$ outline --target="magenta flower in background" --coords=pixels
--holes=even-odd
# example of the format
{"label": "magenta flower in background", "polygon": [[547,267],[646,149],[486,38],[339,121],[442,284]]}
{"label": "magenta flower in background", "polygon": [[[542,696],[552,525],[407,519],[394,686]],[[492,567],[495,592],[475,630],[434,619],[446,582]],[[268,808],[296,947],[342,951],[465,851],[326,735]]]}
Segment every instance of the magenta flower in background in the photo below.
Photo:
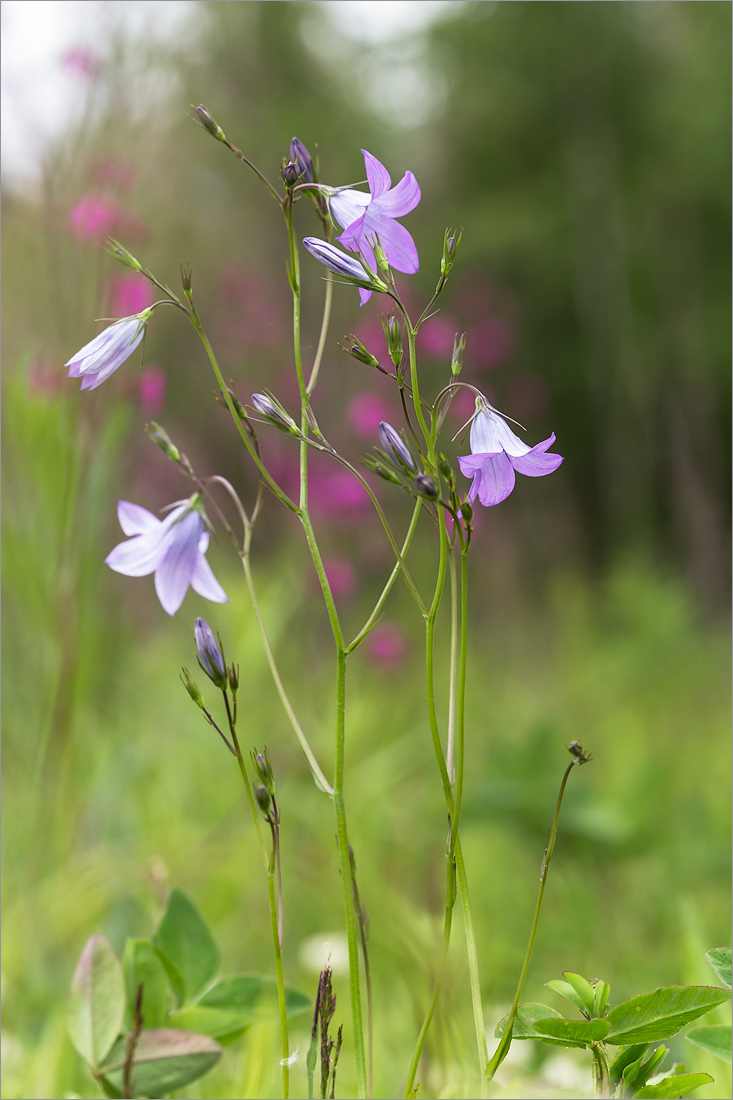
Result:
{"label": "magenta flower in background", "polygon": [[72,234],[79,240],[85,240],[92,239],[99,243],[104,242],[117,225],[120,215],[119,206],[110,200],[90,193],[82,197],[71,210],[69,218],[69,227]]}
{"label": "magenta flower in background", "polygon": [[94,389],[114,373],[130,356],[142,341],[147,323],[152,314],[152,309],[148,309],[139,314],[124,318],[107,327],[65,364],[69,369],[68,378],[82,378],[81,389]]}
{"label": "magenta flower in background", "polygon": [[[413,238],[407,230],[395,220],[411,212],[419,203],[421,196],[420,188],[413,173],[408,171],[396,186],[391,188],[391,178],[387,170],[372,154],[362,149],[364,155],[369,194],[350,188],[334,191],[329,196],[329,205],[333,218],[345,231],[336,239],[350,250],[361,254],[372,269],[378,271],[373,245],[377,235],[391,268],[413,275],[419,268],[419,258]],[[362,305],[369,299],[370,291],[361,289],[360,296]]]}
{"label": "magenta flower in background", "polygon": [[347,407],[347,418],[352,428],[362,437],[371,440],[377,432],[380,422],[387,419],[392,411],[387,402],[379,394],[369,391],[365,391],[352,398]]}
{"label": "magenta flower in background", "polygon": [[459,329],[459,325],[448,317],[439,315],[430,318],[421,326],[419,339],[421,350],[427,354],[436,358],[445,357],[450,358],[453,350],[454,338]]}
{"label": "magenta flower in background", "polygon": [[140,377],[139,394],[140,411],[144,417],[156,417],[162,409],[165,401],[166,383],[166,375],[164,369],[155,364],[149,364],[143,370]]}
{"label": "magenta flower in background", "polygon": [[556,438],[554,433],[547,439],[531,448],[525,444],[512,432],[504,418],[484,400],[477,399],[470,434],[471,455],[458,458],[463,475],[474,478],[466,499],[472,503],[477,496],[481,504],[488,507],[498,504],[509,496],[515,485],[515,471],[531,477],[545,476],[557,469],[563,460],[562,456],[547,451]]}
{"label": "magenta flower in background", "polygon": [[324,558],[323,564],[330,587],[335,598],[349,599],[355,594],[357,585],[355,572],[350,560],[332,555]]}
{"label": "magenta flower in background", "polygon": [[111,282],[111,313],[116,316],[124,317],[140,313],[152,304],[154,293],[153,287],[145,277],[136,272],[131,271],[114,276]]}
{"label": "magenta flower in background", "polygon": [[228,602],[228,598],[216,579],[205,557],[210,537],[197,506],[201,496],[196,495],[173,509],[162,521],[143,507],[124,501],[118,503],[118,516],[121,528],[130,538],[116,546],[105,559],[106,564],[116,572],[129,576],[145,576],[155,572],[155,589],[163,609],[172,617],[179,608],[190,585],[199,595],[213,602],[221,603]]}
{"label": "magenta flower in background", "polygon": [[64,68],[80,76],[87,77],[96,77],[101,69],[101,61],[93,52],[82,47],[72,47],[63,55],[62,62]]}
{"label": "magenta flower in background", "polygon": [[406,635],[395,623],[388,621],[383,621],[375,627],[367,637],[365,644],[367,653],[373,661],[387,669],[396,669],[402,662],[408,653],[408,643]]}

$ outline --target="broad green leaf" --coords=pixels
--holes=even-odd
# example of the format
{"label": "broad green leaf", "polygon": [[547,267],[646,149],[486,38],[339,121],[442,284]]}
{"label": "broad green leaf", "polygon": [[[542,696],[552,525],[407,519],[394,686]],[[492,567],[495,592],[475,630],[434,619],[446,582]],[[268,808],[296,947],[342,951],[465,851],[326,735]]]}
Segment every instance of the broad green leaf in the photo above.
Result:
{"label": "broad green leaf", "polygon": [[730,990],[732,986],[732,952],[731,948],[717,948],[706,953],[706,958],[721,982]]}
{"label": "broad green leaf", "polygon": [[[202,995],[197,1004],[201,1006],[225,1010],[236,1010],[248,1013],[251,1020],[267,1011],[278,1012],[277,993],[277,985],[275,979],[266,976],[244,974],[229,976],[220,980]],[[312,1008],[312,1001],[308,996],[289,986],[285,986],[286,1011],[289,1017]]]}
{"label": "broad green leaf", "polygon": [[579,974],[567,971],[562,975],[572,987],[582,1002],[582,1010],[592,1016],[595,1004],[594,990],[589,981]]}
{"label": "broad green leaf", "polygon": [[122,1029],[125,1009],[125,989],[122,968],[106,938],[100,935],[93,935],[86,943],[73,976],[68,1014],[68,1028],[71,1041],[81,1056],[93,1067],[97,1067],[107,1054]]}
{"label": "broad green leaf", "polygon": [[628,1065],[624,1073],[624,1092],[629,1096],[634,1095],[635,1091],[646,1085],[646,1083],[658,1070],[668,1053],[668,1047],[660,1046],[644,1061],[643,1055],[637,1061]]}
{"label": "broad green leaf", "polygon": [[254,1018],[251,1014],[237,1010],[229,1010],[205,1007],[198,1004],[186,1006],[168,1016],[168,1027],[198,1032],[210,1036],[224,1045],[240,1037],[253,1022]]}
{"label": "broad green leaf", "polygon": [[622,1049],[611,1063],[609,1069],[611,1083],[616,1086],[626,1074],[627,1070],[637,1062],[640,1064],[647,1050],[649,1044],[644,1043],[626,1047]]}
{"label": "broad green leaf", "polygon": [[576,1007],[579,1011],[583,1012],[587,1011],[585,1007],[585,1002],[577,993],[572,985],[567,982],[560,980],[552,980],[545,983],[546,987],[551,989],[567,1000]]}
{"label": "broad green leaf", "polygon": [[[206,1073],[218,1060],[222,1052],[221,1046],[210,1037],[180,1030],[164,1028],[142,1031],[135,1049],[132,1073],[133,1095],[139,1097],[160,1097],[191,1082]],[[122,1086],[125,1054],[125,1039],[116,1044],[102,1070],[104,1082],[118,1091]]]}
{"label": "broad green leaf", "polygon": [[732,1059],[733,1031],[730,1025],[723,1025],[719,1026],[704,1027],[692,1029],[685,1037],[694,1044],[719,1057],[731,1064]]}
{"label": "broad green leaf", "polygon": [[158,954],[150,941],[140,938],[128,938],[123,957],[123,966],[127,995],[127,1014],[128,1026],[132,1027],[135,1003],[139,984],[143,984],[142,1004],[141,1009],[144,1027],[150,1029],[162,1026],[167,1018],[169,1002],[169,989],[164,968]]}
{"label": "broad green leaf", "polygon": [[698,1018],[731,996],[728,991],[712,986],[670,986],[643,994],[621,1003],[609,1012],[607,1019],[611,1026],[605,1041],[617,1045],[626,1045],[639,1042],[651,1042],[668,1038],[673,1035],[689,1022]]}
{"label": "broad green leaf", "polygon": [[708,1073],[686,1073],[667,1077],[653,1085],[647,1085],[635,1092],[635,1097],[644,1100],[655,1098],[667,1098],[671,1100],[682,1097],[691,1091],[703,1085],[715,1081]]}
{"label": "broad green leaf", "polygon": [[162,965],[175,998],[177,1004],[181,1004],[185,998],[185,990],[182,976],[178,968],[170,957],[157,943],[153,942],[153,948]]}
{"label": "broad green leaf", "polygon": [[536,1033],[541,1036],[557,1039],[575,1045],[587,1045],[604,1039],[609,1029],[608,1021],[600,1019],[590,1021],[586,1020],[579,1021],[563,1019],[546,1018],[536,1020],[534,1026]]}
{"label": "broad green leaf", "polygon": [[[532,1039],[542,1041],[549,1045],[562,1046],[585,1047],[587,1043],[567,1040],[554,1039],[538,1033],[535,1028],[535,1023],[540,1020],[546,1023],[549,1019],[564,1021],[564,1017],[557,1011],[539,1003],[530,1002],[520,1005],[513,1025],[512,1039]],[[505,1031],[509,1020],[509,1013],[497,1025],[494,1037],[501,1038]]]}
{"label": "broad green leaf", "polygon": [[154,943],[163,950],[180,973],[183,984],[185,1000],[193,1000],[214,976],[218,969],[220,961],[219,951],[206,924],[193,903],[178,889],[172,891],[167,907],[154,938]]}

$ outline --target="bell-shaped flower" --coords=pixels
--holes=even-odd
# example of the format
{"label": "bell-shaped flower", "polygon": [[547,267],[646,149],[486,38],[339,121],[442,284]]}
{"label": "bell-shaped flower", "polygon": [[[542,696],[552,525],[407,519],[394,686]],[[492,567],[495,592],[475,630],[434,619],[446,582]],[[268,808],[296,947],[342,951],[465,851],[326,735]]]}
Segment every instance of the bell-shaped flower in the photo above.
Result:
{"label": "bell-shaped flower", "polygon": [[470,435],[471,455],[457,458],[464,476],[474,477],[466,499],[471,503],[478,497],[481,504],[488,507],[498,504],[509,496],[515,485],[515,471],[531,477],[545,476],[557,469],[563,460],[562,456],[547,451],[556,438],[554,433],[547,439],[533,447],[528,446],[514,434],[503,417],[484,400],[477,399],[476,410],[472,421]]}
{"label": "bell-shaped flower", "polygon": [[81,389],[94,389],[112,375],[132,354],[142,341],[147,323],[152,315],[152,309],[147,309],[140,313],[120,320],[107,327],[65,364],[69,371],[68,378],[82,378]]}
{"label": "bell-shaped flower", "polygon": [[[418,204],[421,197],[420,188],[413,173],[408,171],[396,186],[391,187],[391,178],[386,168],[368,151],[361,150],[364,155],[369,193],[349,188],[333,191],[329,196],[329,205],[333,218],[345,231],[336,239],[350,250],[361,254],[368,265],[376,272],[377,264],[373,246],[377,237],[391,268],[408,274],[417,273],[419,266],[418,253],[412,236],[396,219],[410,213]],[[368,290],[360,289],[361,303],[365,303],[371,294]]]}
{"label": "bell-shaped flower", "polygon": [[154,572],[156,593],[164,610],[172,617],[179,608],[190,585],[199,595],[213,602],[221,603],[228,602],[228,598],[216,579],[205,557],[210,538],[200,509],[200,494],[195,494],[190,500],[180,503],[162,521],[143,507],[124,501],[118,503],[118,518],[123,532],[130,537],[115,547],[106,559],[106,564],[116,572],[129,576],[145,576]]}

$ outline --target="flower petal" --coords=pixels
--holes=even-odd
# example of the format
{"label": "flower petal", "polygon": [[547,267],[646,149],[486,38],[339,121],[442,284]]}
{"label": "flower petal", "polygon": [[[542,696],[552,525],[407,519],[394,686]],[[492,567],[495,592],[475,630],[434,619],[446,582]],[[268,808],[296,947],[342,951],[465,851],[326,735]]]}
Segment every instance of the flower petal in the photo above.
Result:
{"label": "flower petal", "polygon": [[544,452],[543,444],[539,444],[526,455],[510,459],[513,468],[526,476],[535,477],[544,476],[551,473],[559,467],[563,460],[563,456],[550,452]]}
{"label": "flower petal", "polygon": [[129,576],[144,576],[150,574],[157,568],[162,556],[165,552],[165,533],[162,523],[156,531],[138,535],[119,544],[112,550],[105,560],[106,564],[116,572]]}
{"label": "flower petal", "polygon": [[332,216],[341,227],[346,229],[361,217],[371,201],[371,196],[367,193],[348,188],[331,195],[329,199],[329,204]]}
{"label": "flower petal", "polygon": [[421,197],[421,190],[413,173],[408,171],[395,187],[373,200],[382,215],[394,218],[400,217],[409,213],[419,204]]}
{"label": "flower petal", "polygon": [[495,410],[487,407],[479,409],[472,421],[470,435],[470,444],[472,453],[498,453],[503,451],[512,456],[519,456],[528,453],[531,448],[515,435],[506,422]]}
{"label": "flower petal", "polygon": [[142,507],[130,502],[120,500],[118,504],[118,519],[123,532],[129,536],[139,535],[155,530],[161,526],[161,522],[153,513]]}
{"label": "flower petal", "polygon": [[364,231],[365,239],[370,240],[374,235],[378,235],[390,266],[399,271],[410,274],[416,273],[419,268],[419,259],[417,249],[410,233],[398,222],[386,217],[379,217],[378,212],[369,207],[365,214],[364,221]]}
{"label": "flower petal", "polygon": [[371,154],[367,150],[361,149],[364,156],[367,178],[372,201],[385,193],[391,186],[391,178],[386,168]]}
{"label": "flower petal", "polygon": [[503,454],[490,456],[476,475],[478,496],[481,504],[487,507],[498,504],[509,496],[515,486],[515,477],[514,470],[507,456]]}
{"label": "flower petal", "polygon": [[193,510],[183,517],[167,534],[167,547],[155,573],[155,589],[163,608],[171,617],[179,609],[191,581],[199,554],[198,546],[202,531],[203,521],[199,513]]}
{"label": "flower petal", "polygon": [[199,553],[195,564],[190,586],[201,596],[213,602],[223,603],[229,602],[226,594],[214,575],[209,564],[203,554]]}

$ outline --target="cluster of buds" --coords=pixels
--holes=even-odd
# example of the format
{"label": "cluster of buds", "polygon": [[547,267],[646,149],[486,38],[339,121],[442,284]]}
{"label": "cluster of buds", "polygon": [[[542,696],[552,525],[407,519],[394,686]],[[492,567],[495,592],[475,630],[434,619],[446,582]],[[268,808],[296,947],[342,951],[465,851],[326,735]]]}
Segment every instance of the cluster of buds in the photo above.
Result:
{"label": "cluster of buds", "polygon": [[275,787],[274,778],[267,751],[266,746],[263,751],[251,754],[255,772],[255,798],[266,820],[274,829],[279,823],[279,813],[275,797]]}

